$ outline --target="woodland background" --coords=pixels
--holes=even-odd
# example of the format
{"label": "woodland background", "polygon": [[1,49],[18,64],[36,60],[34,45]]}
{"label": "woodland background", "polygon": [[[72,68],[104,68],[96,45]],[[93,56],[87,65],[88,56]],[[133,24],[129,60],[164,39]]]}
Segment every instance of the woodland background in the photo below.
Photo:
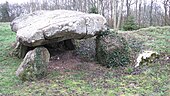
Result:
{"label": "woodland background", "polygon": [[122,28],[127,26],[131,26],[132,28],[126,30],[140,29],[138,28],[140,28],[152,26],[165,26],[170,25],[170,0],[31,0],[26,3],[20,3],[22,4],[14,3],[10,4],[8,2],[0,4],[0,21],[3,22],[9,22],[11,21],[18,16],[36,11],[37,10],[53,10],[60,9],[73,10],[80,11],[88,13],[95,13],[103,15],[107,20],[108,22],[108,26],[115,29],[122,29]]}

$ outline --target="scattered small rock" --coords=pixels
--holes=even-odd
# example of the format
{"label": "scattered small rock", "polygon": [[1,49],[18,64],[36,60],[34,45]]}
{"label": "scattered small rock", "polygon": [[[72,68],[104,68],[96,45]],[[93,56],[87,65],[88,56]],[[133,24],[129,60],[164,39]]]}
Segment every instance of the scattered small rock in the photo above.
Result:
{"label": "scattered small rock", "polygon": [[139,55],[137,58],[137,64],[134,66],[137,67],[141,64],[146,63],[150,63],[154,61],[154,59],[155,59],[159,57],[159,54],[157,52],[153,51],[144,51],[140,54]]}

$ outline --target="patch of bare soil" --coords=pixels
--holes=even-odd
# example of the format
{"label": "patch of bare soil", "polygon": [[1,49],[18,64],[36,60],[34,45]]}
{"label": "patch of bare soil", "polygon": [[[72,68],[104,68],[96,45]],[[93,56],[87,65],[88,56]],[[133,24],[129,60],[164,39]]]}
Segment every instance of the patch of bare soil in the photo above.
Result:
{"label": "patch of bare soil", "polygon": [[80,70],[96,70],[96,68],[101,67],[103,67],[99,65],[94,62],[87,62],[87,60],[85,60],[79,56],[75,54],[74,55],[74,51],[64,51],[66,52],[59,53],[54,56],[53,56],[50,58],[50,62],[48,68],[49,71],[52,71],[56,70],[62,73],[66,71],[73,70],[77,71]]}

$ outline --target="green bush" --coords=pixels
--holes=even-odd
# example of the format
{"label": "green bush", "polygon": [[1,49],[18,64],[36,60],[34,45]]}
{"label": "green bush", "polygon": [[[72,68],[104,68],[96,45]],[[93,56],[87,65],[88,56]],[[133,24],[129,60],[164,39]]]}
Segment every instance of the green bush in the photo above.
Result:
{"label": "green bush", "polygon": [[123,29],[126,31],[131,30],[135,30],[139,29],[139,28],[135,22],[134,19],[134,17],[130,16],[129,17],[125,22],[123,26]]}

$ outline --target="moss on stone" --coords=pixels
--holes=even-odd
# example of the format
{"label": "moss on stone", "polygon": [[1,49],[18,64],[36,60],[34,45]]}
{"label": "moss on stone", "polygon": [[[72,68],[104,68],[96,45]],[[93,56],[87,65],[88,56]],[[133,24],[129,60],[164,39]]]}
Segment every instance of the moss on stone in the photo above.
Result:
{"label": "moss on stone", "polygon": [[46,59],[43,59],[46,54],[45,55],[42,48],[36,48],[35,51],[36,52],[35,59],[34,63],[35,61],[35,63],[33,67],[34,67],[34,72],[36,73],[34,73],[37,79],[38,78],[39,79],[47,75],[47,64]]}
{"label": "moss on stone", "polygon": [[46,76],[47,74],[47,68],[50,57],[50,55],[47,49],[43,47],[38,47],[33,50],[27,53],[27,54],[23,61],[18,69],[16,73],[18,74],[19,78],[23,81],[31,81],[40,79]]}
{"label": "moss on stone", "polygon": [[115,32],[111,32],[108,30],[104,32],[100,32],[98,36],[96,38],[96,56],[97,60],[99,63],[108,67],[122,66],[128,64],[130,61],[130,53],[128,44],[124,38],[120,36],[116,33]]}
{"label": "moss on stone", "polygon": [[22,81],[32,81],[37,79],[34,73],[34,71],[33,64],[27,64],[30,66],[27,66],[27,67],[19,76]]}

